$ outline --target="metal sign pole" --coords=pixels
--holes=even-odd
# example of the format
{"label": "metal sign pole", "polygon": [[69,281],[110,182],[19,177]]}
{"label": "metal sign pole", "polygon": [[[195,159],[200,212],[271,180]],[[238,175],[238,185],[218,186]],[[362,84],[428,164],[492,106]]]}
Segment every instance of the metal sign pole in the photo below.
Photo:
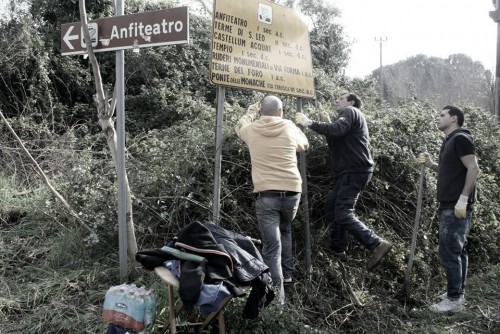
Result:
{"label": "metal sign pole", "polygon": [[223,116],[224,112],[225,92],[225,88],[221,86],[217,86],[217,96],[216,125],[215,152],[214,184],[213,201],[213,218],[212,216],[213,223],[218,224],[220,217],[220,193],[221,171],[222,150],[223,128]]}
{"label": "metal sign pole", "polygon": [[[305,152],[299,152],[299,158],[300,172],[302,180],[302,194],[301,198],[304,211],[304,216],[303,223],[304,227],[305,267],[305,271],[309,280],[311,279],[312,270],[311,259],[311,238],[309,217],[308,196],[307,182],[306,167],[306,157]],[[296,104],[297,112],[302,112],[302,98],[297,98]]]}
{"label": "metal sign pole", "polygon": [[[120,282],[126,282],[128,277],[127,248],[128,250],[127,239],[126,205],[125,170],[125,114],[124,91],[124,51],[120,50],[116,52],[116,69],[117,115],[116,119],[117,125],[117,158],[118,164],[117,168],[118,176],[118,214],[119,236],[119,255],[120,277]],[[116,5],[116,11],[115,16],[119,16],[124,14],[123,0],[117,0]]]}

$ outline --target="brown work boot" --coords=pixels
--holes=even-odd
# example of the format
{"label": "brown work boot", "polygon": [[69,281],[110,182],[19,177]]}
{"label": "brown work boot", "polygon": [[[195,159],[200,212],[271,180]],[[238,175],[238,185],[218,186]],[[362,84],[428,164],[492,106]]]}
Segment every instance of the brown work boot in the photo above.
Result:
{"label": "brown work boot", "polygon": [[380,243],[377,247],[373,249],[371,257],[368,259],[367,264],[367,269],[370,270],[377,266],[381,261],[386,254],[390,251],[392,247],[391,243],[387,241],[382,239]]}

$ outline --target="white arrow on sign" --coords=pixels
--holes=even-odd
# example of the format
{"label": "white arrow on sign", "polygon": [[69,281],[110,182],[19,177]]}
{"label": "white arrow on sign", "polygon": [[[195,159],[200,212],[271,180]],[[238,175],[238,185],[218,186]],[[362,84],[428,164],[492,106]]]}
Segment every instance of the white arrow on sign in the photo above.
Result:
{"label": "white arrow on sign", "polygon": [[70,34],[75,26],[70,26],[68,30],[63,38],[64,41],[71,50],[75,49],[74,48],[70,41],[74,40],[79,38],[79,35],[70,35]]}

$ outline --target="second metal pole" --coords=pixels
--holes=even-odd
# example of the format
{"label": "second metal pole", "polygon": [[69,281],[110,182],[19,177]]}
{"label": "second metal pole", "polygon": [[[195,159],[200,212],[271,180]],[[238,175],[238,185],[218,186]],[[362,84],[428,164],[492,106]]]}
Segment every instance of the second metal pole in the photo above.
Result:
{"label": "second metal pole", "polygon": [[[308,198],[307,180],[306,167],[306,157],[305,152],[299,152],[299,158],[300,172],[302,180],[302,192],[301,199],[304,211],[303,225],[304,227],[304,237],[305,259],[305,271],[308,279],[310,280],[312,272],[311,255],[311,243],[309,215]],[[302,112],[302,98],[297,98],[296,107],[298,112]]]}
{"label": "second metal pole", "polygon": [[225,88],[221,86],[217,86],[217,95],[216,99],[217,103],[216,120],[215,152],[214,173],[214,177],[213,206],[212,204],[213,212],[212,217],[213,223],[218,224],[220,217],[220,193],[221,171],[222,150],[223,128],[223,116],[224,112],[225,92]]}

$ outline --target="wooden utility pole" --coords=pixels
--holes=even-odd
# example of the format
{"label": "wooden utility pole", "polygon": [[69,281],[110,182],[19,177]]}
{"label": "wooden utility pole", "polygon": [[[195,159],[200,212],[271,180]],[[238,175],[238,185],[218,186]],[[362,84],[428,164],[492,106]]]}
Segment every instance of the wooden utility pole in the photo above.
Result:
{"label": "wooden utility pole", "polygon": [[495,99],[494,112],[494,116],[496,116],[497,120],[500,119],[500,0],[492,0],[495,7],[495,11],[489,11],[489,15],[497,24],[497,51],[496,64],[495,87]]}
{"label": "wooden utility pole", "polygon": [[382,60],[383,50],[383,42],[385,42],[387,41],[387,37],[386,36],[384,40],[382,37],[379,37],[378,40],[376,36],[374,41],[379,42],[380,48],[380,72],[379,77],[380,95],[380,99],[381,103],[384,99],[383,90],[383,64]]}

